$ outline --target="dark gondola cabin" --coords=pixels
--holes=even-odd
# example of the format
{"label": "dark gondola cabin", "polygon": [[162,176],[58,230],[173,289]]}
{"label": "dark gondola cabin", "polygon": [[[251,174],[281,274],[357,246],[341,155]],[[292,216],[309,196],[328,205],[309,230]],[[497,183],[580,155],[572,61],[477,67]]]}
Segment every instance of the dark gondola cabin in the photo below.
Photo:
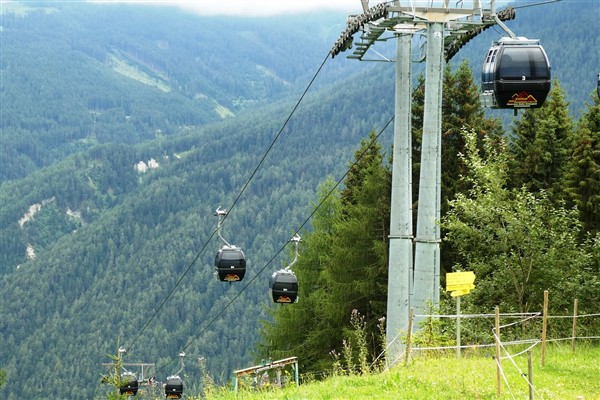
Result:
{"label": "dark gondola cabin", "polygon": [[270,280],[269,286],[271,295],[274,302],[282,304],[289,303],[295,303],[298,299],[298,281],[294,273],[290,270],[281,270],[273,273]]}
{"label": "dark gondola cabin", "polygon": [[181,399],[183,392],[183,384],[182,379],[178,376],[169,376],[167,380],[165,387],[165,394],[166,398],[173,399]]}
{"label": "dark gondola cabin", "polygon": [[532,40],[524,38],[511,38],[505,37],[493,43],[486,56],[482,69],[482,93],[480,97],[483,106],[493,108],[515,109],[520,108],[537,108],[542,106],[551,88],[551,82],[550,65],[546,54],[538,40]]}
{"label": "dark gondola cabin", "polygon": [[121,381],[122,383],[119,389],[120,395],[133,396],[137,395],[139,384],[137,378],[132,372],[126,372],[121,375]]}
{"label": "dark gondola cabin", "polygon": [[218,277],[220,281],[230,282],[241,281],[245,275],[246,267],[246,262],[244,254],[242,250],[234,246],[225,246],[218,251],[215,260],[215,266],[217,270]]}

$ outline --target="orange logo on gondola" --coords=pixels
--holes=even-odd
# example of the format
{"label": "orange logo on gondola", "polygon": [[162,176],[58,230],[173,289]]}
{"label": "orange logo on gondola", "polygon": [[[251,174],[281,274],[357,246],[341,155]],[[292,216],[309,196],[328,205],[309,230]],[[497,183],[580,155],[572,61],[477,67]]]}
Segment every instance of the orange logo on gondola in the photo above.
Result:
{"label": "orange logo on gondola", "polygon": [[515,93],[512,97],[507,103],[508,106],[519,107],[528,107],[537,105],[537,99],[533,96],[524,91],[519,93]]}
{"label": "orange logo on gondola", "polygon": [[231,282],[235,281],[239,281],[240,279],[238,275],[236,274],[229,274],[225,276],[223,280],[226,281]]}
{"label": "orange logo on gondola", "polygon": [[290,297],[286,296],[280,296],[277,300],[278,303],[290,303],[292,302]]}

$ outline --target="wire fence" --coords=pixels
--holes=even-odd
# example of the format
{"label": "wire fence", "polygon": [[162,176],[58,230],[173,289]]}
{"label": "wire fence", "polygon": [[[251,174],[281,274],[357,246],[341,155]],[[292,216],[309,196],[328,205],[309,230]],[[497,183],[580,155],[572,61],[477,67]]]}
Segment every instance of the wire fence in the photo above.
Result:
{"label": "wire fence", "polygon": [[[503,347],[520,346],[534,347],[540,345],[545,348],[545,343],[564,342],[571,342],[572,350],[576,352],[577,342],[600,340],[600,313],[590,313],[578,314],[578,300],[574,300],[573,315],[549,315],[546,295],[545,311],[520,313],[512,312],[502,313],[458,314],[410,314],[411,323],[415,320],[421,320],[419,329],[408,329],[399,333],[376,358],[375,362],[384,357],[395,342],[402,342],[403,353],[394,355],[388,354],[387,365],[391,367],[401,361],[408,362],[410,358],[421,353],[450,353],[454,351],[460,357],[461,352],[475,352],[488,349],[493,352],[499,340]],[[528,350],[520,350],[517,355],[524,354]],[[458,335],[451,334],[454,328]],[[460,324],[460,330],[455,328]]]}
{"label": "wire fence", "polygon": [[[537,346],[541,346],[541,365],[544,366],[546,343],[570,341],[574,353],[578,342],[590,342],[600,340],[600,313],[592,313],[578,314],[578,300],[574,300],[573,315],[548,315],[548,292],[545,290],[543,312],[501,313],[497,306],[494,314],[416,314],[410,313],[408,329],[400,333],[389,343],[384,351],[376,360],[383,356],[395,341],[403,341],[403,352],[388,359],[387,369],[403,360],[406,365],[414,356],[425,353],[449,354],[454,351],[460,359],[462,350],[478,353],[482,350],[493,355],[497,368],[497,393],[499,397],[504,386],[512,398],[516,398],[504,370],[504,361],[508,361],[510,366],[517,369],[520,377],[526,380],[529,391],[529,398],[533,399],[538,393],[531,380],[531,352]],[[448,327],[453,324],[457,328],[461,323],[467,326],[466,332],[467,344],[461,344],[460,329],[456,329],[457,334],[453,339],[448,333]],[[529,369],[527,373],[521,370],[514,358],[528,354]],[[414,319],[421,319],[421,327],[414,334],[411,328]]]}

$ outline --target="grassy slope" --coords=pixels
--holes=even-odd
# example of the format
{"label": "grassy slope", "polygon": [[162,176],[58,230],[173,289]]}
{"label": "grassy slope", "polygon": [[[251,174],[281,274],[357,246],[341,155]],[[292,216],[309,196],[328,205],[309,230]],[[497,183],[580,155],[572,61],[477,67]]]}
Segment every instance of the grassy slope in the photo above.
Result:
{"label": "grassy slope", "polygon": [[[360,376],[344,376],[332,377],[324,381],[305,384],[298,387],[289,387],[285,389],[260,392],[241,392],[235,397],[231,392],[218,394],[208,398],[223,399],[243,399],[247,400],[262,399],[376,399],[380,400],[391,399],[445,399],[449,400],[482,399],[528,399],[527,382],[509,359],[502,360],[503,370],[510,388],[502,381],[502,395],[498,397],[496,393],[496,364],[491,356],[478,353],[457,359],[454,354],[442,357],[416,357],[406,366],[402,365],[383,373]],[[573,399],[596,400],[600,399],[600,347],[580,346],[574,355],[568,345],[551,345],[547,348],[544,368],[540,362],[540,345],[533,350],[533,378],[535,390],[535,399],[553,399],[566,400]],[[527,375],[527,356],[524,354],[513,359],[521,371]],[[510,348],[511,353],[515,354],[522,349]]]}

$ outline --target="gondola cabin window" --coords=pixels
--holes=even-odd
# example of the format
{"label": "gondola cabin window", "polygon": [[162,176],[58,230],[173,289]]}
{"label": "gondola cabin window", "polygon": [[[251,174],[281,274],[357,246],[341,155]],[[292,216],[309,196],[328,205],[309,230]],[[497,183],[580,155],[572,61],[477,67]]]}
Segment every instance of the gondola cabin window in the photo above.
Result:
{"label": "gondola cabin window", "polygon": [[540,47],[516,47],[505,50],[500,61],[500,79],[514,80],[549,79],[549,71],[547,67],[546,59]]}

